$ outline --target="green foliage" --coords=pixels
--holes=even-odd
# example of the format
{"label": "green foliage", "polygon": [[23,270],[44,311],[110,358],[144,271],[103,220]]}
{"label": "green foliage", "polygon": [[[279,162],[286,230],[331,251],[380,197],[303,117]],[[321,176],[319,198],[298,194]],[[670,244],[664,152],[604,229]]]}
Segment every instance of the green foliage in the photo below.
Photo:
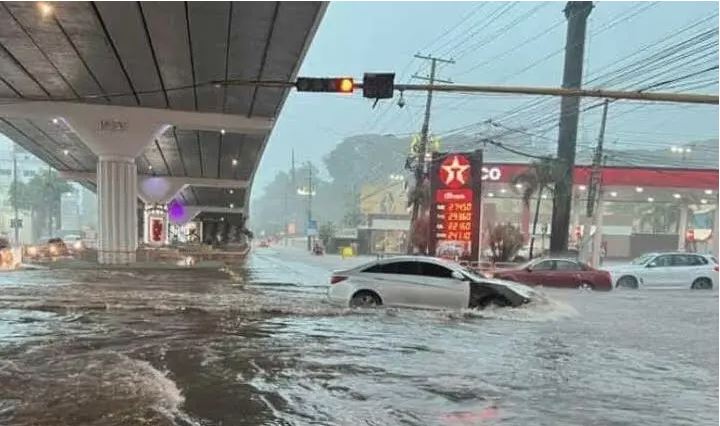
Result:
{"label": "green foliage", "polygon": [[512,178],[512,185],[522,184],[522,199],[524,204],[528,207],[532,198],[536,193],[539,195],[543,192],[552,192],[556,174],[559,173],[556,160],[548,159],[533,162],[528,169]]}
{"label": "green foliage", "polygon": [[319,237],[322,242],[324,247],[328,247],[330,240],[334,237],[336,233],[336,229],[335,225],[331,222],[326,222],[319,227],[318,233]]}
{"label": "green foliage", "polygon": [[[53,232],[52,222],[59,228],[60,222],[60,202],[62,194],[73,191],[72,186],[66,181],[59,179],[56,171],[46,170],[36,175],[27,183],[18,181],[17,186],[17,196],[18,208],[24,211],[28,211],[32,213],[34,218],[33,223],[36,237],[43,233],[50,234]],[[15,199],[15,192],[11,184],[8,190],[10,203],[14,203]]]}
{"label": "green foliage", "polygon": [[498,224],[490,231],[489,244],[494,262],[507,262],[512,260],[523,245],[523,237],[519,229],[508,223],[506,224]]}

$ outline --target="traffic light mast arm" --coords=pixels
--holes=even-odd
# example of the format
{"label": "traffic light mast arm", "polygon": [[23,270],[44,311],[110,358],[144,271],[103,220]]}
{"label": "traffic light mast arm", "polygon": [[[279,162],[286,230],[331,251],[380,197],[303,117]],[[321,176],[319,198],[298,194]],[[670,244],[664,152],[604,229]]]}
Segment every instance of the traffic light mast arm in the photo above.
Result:
{"label": "traffic light mast arm", "polygon": [[[424,91],[431,90],[439,92],[497,93],[516,94],[562,96],[637,100],[648,101],[656,101],[705,104],[718,104],[719,100],[717,95],[688,94],[659,92],[634,92],[596,89],[581,89],[538,87],[460,85],[456,84],[448,85],[402,84],[397,84],[394,89],[402,91]],[[362,83],[355,83],[355,88],[362,88]]]}
{"label": "traffic light mast arm", "polygon": [[[654,92],[623,91],[596,89],[581,89],[540,87],[504,86],[460,85],[395,84],[393,90],[406,91],[425,91],[432,90],[438,92],[494,93],[558,96],[585,97],[650,101],[702,104],[719,104],[719,95],[686,94],[680,93]],[[297,87],[297,82],[234,80],[211,82],[214,86],[223,85],[244,85],[268,87],[280,87],[284,88]],[[363,89],[363,82],[353,81],[353,89]]]}

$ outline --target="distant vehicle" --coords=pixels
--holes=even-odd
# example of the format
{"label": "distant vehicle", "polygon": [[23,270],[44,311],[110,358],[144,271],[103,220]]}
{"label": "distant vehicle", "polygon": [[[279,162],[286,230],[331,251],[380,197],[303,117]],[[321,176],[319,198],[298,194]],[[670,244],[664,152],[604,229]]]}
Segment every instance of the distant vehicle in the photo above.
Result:
{"label": "distant vehicle", "polygon": [[35,260],[50,259],[69,256],[71,253],[62,238],[49,238],[46,244],[40,244],[26,247],[24,253],[24,257]]}
{"label": "distant vehicle", "polygon": [[334,272],[331,277],[328,298],[332,303],[354,307],[394,306],[407,307],[460,309],[465,308],[482,309],[490,305],[517,307],[532,301],[538,294],[532,289],[524,285],[496,279],[481,277],[457,264],[437,258],[418,256],[401,256],[381,260],[377,260],[352,269]]}
{"label": "distant vehicle", "polygon": [[574,259],[551,258],[537,259],[515,268],[499,270],[493,276],[497,278],[518,282],[529,285],[539,285],[547,287],[577,288],[608,291],[612,289],[612,283],[610,273],[596,269]]}
{"label": "distant vehicle", "polygon": [[258,245],[261,248],[268,248],[270,245],[268,241],[266,240],[261,240]]}
{"label": "distant vehicle", "polygon": [[13,254],[9,240],[3,237],[0,237],[0,269],[5,269],[11,267],[14,262],[14,258]]}
{"label": "distant vehicle", "polygon": [[643,287],[679,287],[695,289],[711,289],[717,286],[718,280],[718,264],[713,256],[691,253],[678,252],[674,253],[648,253],[637,258],[628,264],[608,268],[615,286],[635,289]]}

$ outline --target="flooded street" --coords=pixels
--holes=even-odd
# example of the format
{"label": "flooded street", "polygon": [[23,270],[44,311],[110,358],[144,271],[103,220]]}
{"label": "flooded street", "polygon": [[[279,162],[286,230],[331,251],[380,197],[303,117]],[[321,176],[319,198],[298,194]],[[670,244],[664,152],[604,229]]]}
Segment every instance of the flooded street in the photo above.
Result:
{"label": "flooded street", "polygon": [[0,275],[0,425],[487,425],[716,425],[718,420],[718,293],[698,291],[616,291],[608,293],[545,289],[551,303],[486,311],[352,310],[328,306],[324,301],[330,270],[359,262],[330,256],[316,257],[288,249],[258,249],[243,267],[228,271],[25,271]]}

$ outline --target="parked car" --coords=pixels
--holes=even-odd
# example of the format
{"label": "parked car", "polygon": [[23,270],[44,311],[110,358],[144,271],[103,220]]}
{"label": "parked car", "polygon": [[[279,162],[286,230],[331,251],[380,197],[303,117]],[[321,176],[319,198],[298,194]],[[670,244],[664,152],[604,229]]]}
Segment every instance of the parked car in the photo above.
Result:
{"label": "parked car", "polygon": [[629,263],[608,268],[615,286],[635,289],[643,287],[678,287],[696,289],[711,289],[717,286],[718,280],[718,264],[713,256],[690,253],[676,252],[674,253],[650,253],[640,256]]}
{"label": "parked car", "polygon": [[531,261],[515,268],[510,268],[496,271],[494,277],[534,286],[539,285],[547,287],[579,288],[608,291],[612,289],[612,281],[609,273],[605,271],[596,269],[574,259],[554,258],[546,258]]}
{"label": "parked car", "polygon": [[490,305],[518,307],[533,300],[538,295],[533,289],[520,284],[489,278],[481,277],[455,263],[437,258],[418,256],[400,256],[374,261],[352,269],[334,272],[331,277],[328,298],[332,303],[353,307],[392,306],[430,308],[449,308],[453,309],[472,308],[482,309]]}

